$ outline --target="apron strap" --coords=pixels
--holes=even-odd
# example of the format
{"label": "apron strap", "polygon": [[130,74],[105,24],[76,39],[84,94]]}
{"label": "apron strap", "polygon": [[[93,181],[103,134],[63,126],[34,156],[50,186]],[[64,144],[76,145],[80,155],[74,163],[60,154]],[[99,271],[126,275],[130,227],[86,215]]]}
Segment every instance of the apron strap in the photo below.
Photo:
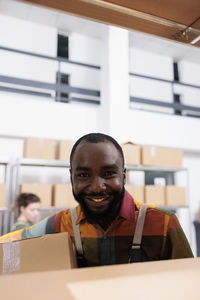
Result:
{"label": "apron strap", "polygon": [[71,215],[72,225],[74,233],[75,246],[77,253],[79,256],[83,256],[83,251],[81,239],[80,232],[79,224],[76,224],[77,216],[77,212],[76,207],[74,207],[70,209]]}
{"label": "apron strap", "polygon": [[140,262],[141,260],[141,243],[143,230],[146,214],[146,210],[147,212],[148,205],[143,203],[140,208],[136,225],[133,241],[130,251],[129,263],[130,262]]}

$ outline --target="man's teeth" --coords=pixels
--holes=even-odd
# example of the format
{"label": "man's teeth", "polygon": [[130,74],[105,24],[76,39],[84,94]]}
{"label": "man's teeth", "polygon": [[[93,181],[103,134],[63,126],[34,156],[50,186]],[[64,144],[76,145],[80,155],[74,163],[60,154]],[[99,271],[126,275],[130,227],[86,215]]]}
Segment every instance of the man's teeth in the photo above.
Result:
{"label": "man's teeth", "polygon": [[92,200],[96,202],[100,202],[104,200],[104,198],[97,198],[99,199],[95,198],[92,198]]}

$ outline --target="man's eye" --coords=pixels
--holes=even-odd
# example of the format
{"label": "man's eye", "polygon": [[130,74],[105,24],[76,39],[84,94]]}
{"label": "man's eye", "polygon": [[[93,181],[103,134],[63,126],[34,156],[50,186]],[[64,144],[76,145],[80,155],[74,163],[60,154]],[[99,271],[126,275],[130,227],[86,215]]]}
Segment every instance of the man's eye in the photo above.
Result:
{"label": "man's eye", "polygon": [[116,174],[116,172],[114,171],[107,171],[103,174],[107,177],[110,177]]}
{"label": "man's eye", "polygon": [[87,173],[80,173],[79,172],[78,177],[85,178],[89,177],[89,174]]}

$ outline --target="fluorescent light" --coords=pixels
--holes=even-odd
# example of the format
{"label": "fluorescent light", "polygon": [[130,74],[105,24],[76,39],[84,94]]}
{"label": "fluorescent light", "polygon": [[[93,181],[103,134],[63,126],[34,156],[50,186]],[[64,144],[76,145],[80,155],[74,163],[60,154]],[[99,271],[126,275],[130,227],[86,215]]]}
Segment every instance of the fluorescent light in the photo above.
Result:
{"label": "fluorescent light", "polygon": [[190,42],[190,44],[194,44],[198,42],[200,39],[200,35],[198,36]]}

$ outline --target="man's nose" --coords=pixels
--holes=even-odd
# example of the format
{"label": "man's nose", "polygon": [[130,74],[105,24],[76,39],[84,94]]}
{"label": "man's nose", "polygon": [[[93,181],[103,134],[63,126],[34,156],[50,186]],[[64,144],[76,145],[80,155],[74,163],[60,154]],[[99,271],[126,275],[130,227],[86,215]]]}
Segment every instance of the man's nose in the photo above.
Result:
{"label": "man's nose", "polygon": [[97,176],[95,177],[94,177],[91,183],[90,188],[92,193],[94,193],[98,194],[105,191],[106,189],[105,182],[104,178]]}

